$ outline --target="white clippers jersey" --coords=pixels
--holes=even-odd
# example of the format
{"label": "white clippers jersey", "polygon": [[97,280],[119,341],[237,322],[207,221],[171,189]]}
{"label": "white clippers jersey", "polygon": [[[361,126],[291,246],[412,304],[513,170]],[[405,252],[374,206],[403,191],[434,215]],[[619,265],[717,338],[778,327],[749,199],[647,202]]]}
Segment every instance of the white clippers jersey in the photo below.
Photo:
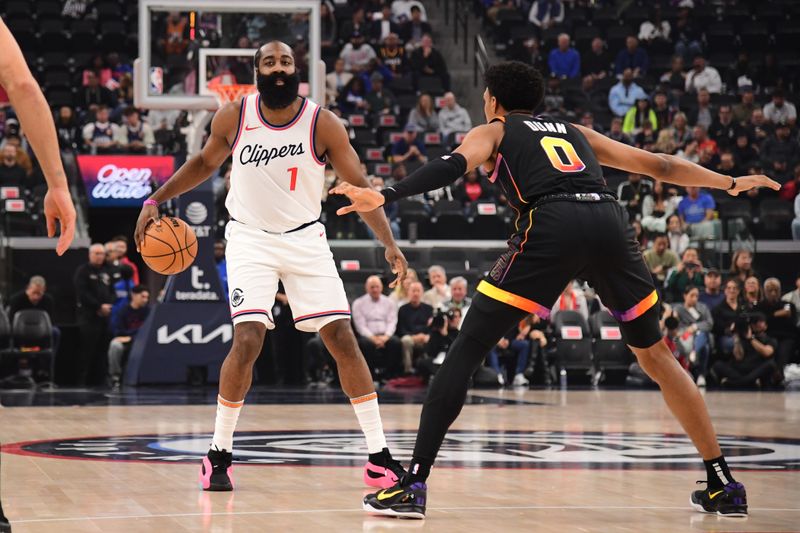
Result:
{"label": "white clippers jersey", "polygon": [[317,104],[304,98],[299,112],[289,123],[282,126],[271,125],[264,118],[260,110],[260,97],[257,93],[244,97],[238,132],[233,144],[231,182],[225,205],[233,219],[250,226],[274,233],[282,233],[319,219],[321,210],[321,196],[323,191],[325,162],[316,156],[314,143],[314,136],[317,119],[320,108]]}

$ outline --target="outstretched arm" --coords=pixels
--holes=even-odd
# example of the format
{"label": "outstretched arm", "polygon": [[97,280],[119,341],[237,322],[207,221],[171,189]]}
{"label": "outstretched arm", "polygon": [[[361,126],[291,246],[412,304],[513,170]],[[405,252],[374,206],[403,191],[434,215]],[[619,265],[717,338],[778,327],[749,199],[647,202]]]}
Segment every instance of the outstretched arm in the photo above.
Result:
{"label": "outstretched arm", "polygon": [[[361,169],[359,157],[351,145],[345,128],[336,116],[328,110],[321,110],[318,117],[319,125],[317,132],[317,143],[327,156],[337,176],[349,185],[378,193],[368,183]],[[406,277],[408,266],[407,261],[394,240],[388,220],[383,210],[377,207],[358,213],[385,248],[385,257],[397,277],[389,286],[394,287]]]}
{"label": "outstretched arm", "polygon": [[[209,178],[214,171],[224,162],[231,152],[231,146],[238,124],[241,102],[235,102],[224,105],[215,115],[211,124],[211,133],[203,149],[184,163],[166,183],[151,195],[149,199],[159,204],[192,189]],[[138,252],[144,237],[144,231],[152,220],[160,225],[158,206],[146,204],[142,208],[137,223],[134,236],[134,240]]]}
{"label": "outstretched arm", "polygon": [[673,155],[653,153],[617,142],[583,126],[575,125],[588,140],[596,154],[600,164],[629,172],[650,176],[656,179],[683,186],[694,186],[721,189],[734,196],[756,187],[766,187],[776,190],[780,190],[780,184],[764,175],[752,175],[733,178],[712,171]]}
{"label": "outstretched arm", "polygon": [[36,155],[48,185],[48,190],[44,202],[44,212],[47,224],[48,236],[52,238],[55,234],[56,219],[60,222],[61,234],[55,250],[62,256],[74,238],[75,212],[62,163],[54,124],[49,107],[36,81],[29,70],[19,47],[4,22],[0,19],[0,60],[0,84],[5,88],[11,104],[19,118],[20,124]]}
{"label": "outstretched arm", "polygon": [[[467,172],[477,167],[491,158],[495,152],[503,133],[503,123],[496,122],[473,128],[465,137],[461,145],[450,155],[446,155],[425,164],[400,182],[379,192],[343,183],[330,190],[331,194],[344,194],[351,200],[352,204],[339,209],[336,213],[340,215],[355,211],[361,212],[372,210],[388,202],[434,190],[450,185]],[[457,153],[461,157],[454,157]]]}

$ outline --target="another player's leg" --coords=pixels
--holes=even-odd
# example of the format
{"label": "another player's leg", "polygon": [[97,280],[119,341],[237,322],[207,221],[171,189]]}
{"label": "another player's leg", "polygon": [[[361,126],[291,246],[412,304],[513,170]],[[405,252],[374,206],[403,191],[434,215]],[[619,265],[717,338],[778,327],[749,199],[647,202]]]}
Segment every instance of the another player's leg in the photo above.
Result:
{"label": "another player's leg", "polygon": [[323,326],[319,331],[324,344],[335,360],[342,389],[349,398],[367,442],[369,456],[364,472],[364,482],[369,486],[384,488],[394,485],[405,472],[401,464],[392,457],[387,445],[382,424],[377,396],[369,368],[359,348],[349,319],[338,319]]}
{"label": "another player's leg", "polygon": [[426,480],[449,427],[458,416],[464,404],[470,379],[491,349],[496,345],[502,335],[525,316],[527,312],[492,299],[477,292],[457,338],[450,348],[441,367],[435,375],[423,407],[417,439],[409,472],[397,485],[367,496],[364,500],[364,509],[370,512],[393,516],[413,518],[424,518],[427,500],[427,489]]}
{"label": "another player's leg", "polygon": [[235,324],[234,329],[233,345],[221,368],[215,429],[210,450],[203,460],[200,475],[200,482],[204,491],[233,491],[232,462],[233,434],[244,402],[244,398],[252,383],[252,368],[261,351],[266,329],[265,323],[250,321]]}

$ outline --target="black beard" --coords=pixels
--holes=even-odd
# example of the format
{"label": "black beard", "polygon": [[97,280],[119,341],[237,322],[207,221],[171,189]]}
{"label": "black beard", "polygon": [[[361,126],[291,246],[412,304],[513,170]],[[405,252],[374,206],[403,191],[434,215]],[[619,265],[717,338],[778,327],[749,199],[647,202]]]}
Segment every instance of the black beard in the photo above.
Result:
{"label": "black beard", "polygon": [[[256,86],[262,100],[269,109],[284,109],[292,104],[297,99],[300,80],[299,74],[288,75],[281,72],[276,72],[269,75],[264,75],[260,73],[256,73]],[[277,85],[277,80],[282,80],[284,85]]]}

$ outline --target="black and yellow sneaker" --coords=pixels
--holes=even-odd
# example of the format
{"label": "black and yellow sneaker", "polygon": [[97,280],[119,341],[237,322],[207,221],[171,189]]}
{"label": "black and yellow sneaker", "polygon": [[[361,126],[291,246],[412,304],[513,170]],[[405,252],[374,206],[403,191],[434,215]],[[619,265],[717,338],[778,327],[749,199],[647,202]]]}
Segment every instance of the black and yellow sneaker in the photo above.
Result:
{"label": "black and yellow sneaker", "polygon": [[[742,483],[732,482],[721,488],[700,490],[694,491],[691,496],[690,503],[693,508],[698,512],[715,514],[726,517],[747,517],[748,513],[747,500],[745,487]],[[707,483],[704,481],[698,481],[698,483]]]}
{"label": "black and yellow sneaker", "polygon": [[405,487],[398,483],[391,487],[366,496],[363,501],[363,509],[370,513],[402,518],[425,519],[427,485],[421,481]]}
{"label": "black and yellow sneaker", "polygon": [[11,526],[8,520],[3,513],[2,507],[0,504],[0,533],[11,533]]}

